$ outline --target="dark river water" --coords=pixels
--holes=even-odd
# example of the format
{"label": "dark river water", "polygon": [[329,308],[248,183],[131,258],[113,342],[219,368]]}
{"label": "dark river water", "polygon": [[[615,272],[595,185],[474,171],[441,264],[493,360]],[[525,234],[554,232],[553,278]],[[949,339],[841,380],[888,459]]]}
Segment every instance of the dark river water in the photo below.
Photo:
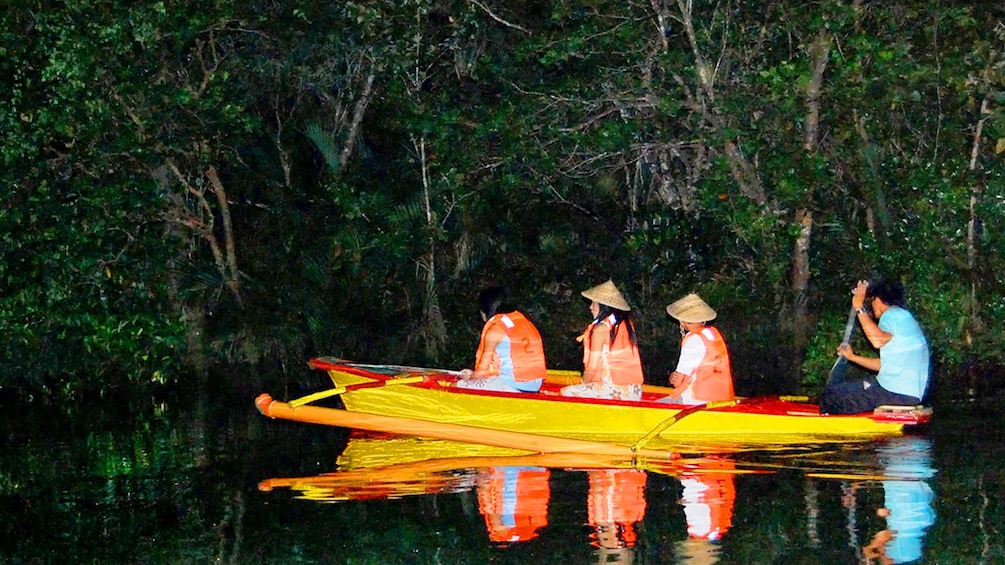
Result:
{"label": "dark river water", "polygon": [[0,461],[0,563],[576,563],[1005,563],[1003,540],[1003,409],[998,402],[937,405],[933,422],[925,430],[875,441],[689,454],[671,462],[610,462],[569,458],[523,457],[437,442],[351,435],[348,430],[266,419],[257,413],[250,397],[226,408],[209,402],[192,409],[164,404],[138,411],[106,405],[102,410],[44,411],[31,404],[6,405],[0,425],[4,445]]}

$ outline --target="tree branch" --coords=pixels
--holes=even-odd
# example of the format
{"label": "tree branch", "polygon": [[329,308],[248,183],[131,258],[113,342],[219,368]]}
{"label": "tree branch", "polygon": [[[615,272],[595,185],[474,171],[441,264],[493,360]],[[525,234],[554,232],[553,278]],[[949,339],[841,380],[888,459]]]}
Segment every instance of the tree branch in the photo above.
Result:
{"label": "tree branch", "polygon": [[487,13],[492,19],[510,28],[516,29],[528,35],[532,35],[531,31],[516,24],[511,23],[498,16],[494,13],[486,6],[477,0],[468,0],[473,4],[477,6]]}
{"label": "tree branch", "polygon": [[831,43],[831,36],[825,29],[821,29],[819,33],[808,49],[810,58],[811,78],[806,86],[807,108],[806,124],[804,134],[804,150],[813,151],[817,145],[820,111],[820,99],[824,74],[828,63],[829,47]]}
{"label": "tree branch", "polygon": [[239,285],[239,272],[237,266],[235,244],[235,240],[229,208],[229,204],[226,197],[226,193],[215,167],[211,166],[207,169],[206,174],[217,198],[224,231],[224,245],[226,252],[226,269],[227,273],[226,282],[239,306],[243,306]]}
{"label": "tree branch", "polygon": [[370,63],[369,70],[364,86],[363,91],[358,98],[354,107],[352,120],[346,136],[344,145],[339,157],[339,174],[343,171],[353,151],[357,134],[368,104],[376,74],[376,66],[372,56],[369,59]]}

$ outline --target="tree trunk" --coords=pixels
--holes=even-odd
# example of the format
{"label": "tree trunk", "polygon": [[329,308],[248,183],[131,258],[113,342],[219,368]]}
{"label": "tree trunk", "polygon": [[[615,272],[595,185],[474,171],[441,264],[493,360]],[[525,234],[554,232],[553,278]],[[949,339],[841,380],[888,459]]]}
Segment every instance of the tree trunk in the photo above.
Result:
{"label": "tree trunk", "polygon": [[[970,190],[969,207],[970,216],[967,227],[967,268],[970,278],[969,305],[964,332],[966,367],[971,368],[976,365],[973,349],[974,335],[984,329],[978,306],[978,289],[980,278],[978,271],[979,248],[978,241],[982,224],[976,209],[983,189],[976,180]],[[975,129],[968,168],[973,178],[977,170],[984,123],[990,117],[989,100],[985,97],[980,108],[980,117]],[[979,388],[978,379],[972,370],[968,370],[968,378],[967,389],[973,396]]]}
{"label": "tree trunk", "polygon": [[[713,66],[703,54],[699,46],[692,15],[693,3],[689,0],[677,0],[680,16],[679,21],[683,26],[694,58],[698,85],[695,93],[696,109],[700,111],[703,119],[719,133],[725,132],[727,126],[714,110],[716,77],[720,69],[720,60]],[[744,154],[740,145],[733,139],[727,139],[722,146],[733,177],[743,194],[761,206],[765,205],[766,197],[763,186],[755,168]]]}
{"label": "tree trunk", "polygon": [[412,141],[419,156],[422,176],[422,203],[429,234],[429,246],[427,254],[419,260],[420,278],[424,280],[423,309],[420,336],[423,342],[427,358],[432,361],[436,361],[446,342],[446,329],[441,310],[438,304],[436,270],[436,215],[432,207],[424,136]]}
{"label": "tree trunk", "polygon": [[[793,354],[791,375],[796,379],[801,374],[805,351],[812,329],[812,323],[809,313],[809,288],[811,275],[810,256],[813,227],[813,212],[805,206],[795,209],[794,222],[798,227],[798,234],[793,245],[792,266],[792,298],[790,324],[792,335]],[[811,77],[806,86],[806,115],[803,142],[807,162],[812,162],[817,149],[819,133],[820,103],[824,74],[827,66],[831,37],[827,30],[821,30],[808,49]]]}
{"label": "tree trunk", "polygon": [[794,369],[801,369],[802,352],[808,342],[808,338],[812,329],[809,313],[808,302],[808,293],[811,274],[809,255],[813,225],[813,212],[807,209],[801,208],[795,212],[795,221],[799,228],[799,234],[796,238],[793,249],[792,264],[792,282],[793,290],[791,324],[793,335],[793,344],[799,353],[798,365]]}
{"label": "tree trunk", "polygon": [[[243,301],[240,293],[239,276],[236,259],[235,240],[226,193],[216,171],[212,166],[205,171],[208,183],[190,181],[172,159],[168,159],[165,164],[184,188],[184,194],[172,194],[169,200],[171,204],[166,215],[171,222],[184,226],[190,230],[193,235],[202,239],[208,244],[223,283],[230,291],[238,307],[242,307]],[[207,184],[212,190],[217,202],[218,211],[222,224],[222,242],[215,229],[216,213],[206,197]],[[194,206],[190,207],[186,200],[186,196],[194,201]]]}
{"label": "tree trunk", "polygon": [[225,278],[225,282],[239,307],[243,307],[243,301],[241,296],[236,255],[236,245],[229,205],[224,187],[215,168],[211,165],[206,173],[215,194],[223,227],[223,240],[225,255],[220,258],[223,262],[221,271]]}

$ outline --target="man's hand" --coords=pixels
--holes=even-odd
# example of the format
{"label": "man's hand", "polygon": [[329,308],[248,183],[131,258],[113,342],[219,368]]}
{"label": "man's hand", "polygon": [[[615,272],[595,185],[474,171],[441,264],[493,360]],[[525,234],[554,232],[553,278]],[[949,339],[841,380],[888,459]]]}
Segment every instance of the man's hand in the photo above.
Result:
{"label": "man's hand", "polygon": [[856,310],[864,307],[865,299],[869,284],[869,282],[865,280],[859,280],[852,292],[852,307],[856,309]]}
{"label": "man's hand", "polygon": [[467,380],[471,379],[473,375],[473,371],[470,369],[462,369],[459,373],[458,378],[462,380]]}
{"label": "man's hand", "polygon": [[683,385],[687,379],[687,375],[676,371],[673,371],[669,376],[669,383],[672,388],[677,388]]}

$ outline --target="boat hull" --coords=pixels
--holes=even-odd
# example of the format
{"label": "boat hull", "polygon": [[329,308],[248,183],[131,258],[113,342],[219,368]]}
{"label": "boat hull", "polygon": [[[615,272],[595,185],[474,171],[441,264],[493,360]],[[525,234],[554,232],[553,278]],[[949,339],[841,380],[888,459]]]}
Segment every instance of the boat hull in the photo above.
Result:
{"label": "boat hull", "polygon": [[[561,397],[558,391],[569,378],[569,372],[554,372],[540,393],[506,393],[464,389],[456,386],[456,374],[448,371],[392,366],[362,366],[328,358],[311,360],[311,366],[327,372],[335,386],[344,388],[341,398],[347,411],[488,429],[638,446],[641,441],[651,448],[672,449],[697,442],[723,445],[833,441],[840,439],[900,434],[905,425],[921,422],[917,414],[820,415],[817,405],[778,397],[743,399],[723,405],[692,407],[654,402],[665,395],[666,388],[647,386],[642,401],[619,401]],[[412,377],[407,384],[392,386],[400,377]]]}

